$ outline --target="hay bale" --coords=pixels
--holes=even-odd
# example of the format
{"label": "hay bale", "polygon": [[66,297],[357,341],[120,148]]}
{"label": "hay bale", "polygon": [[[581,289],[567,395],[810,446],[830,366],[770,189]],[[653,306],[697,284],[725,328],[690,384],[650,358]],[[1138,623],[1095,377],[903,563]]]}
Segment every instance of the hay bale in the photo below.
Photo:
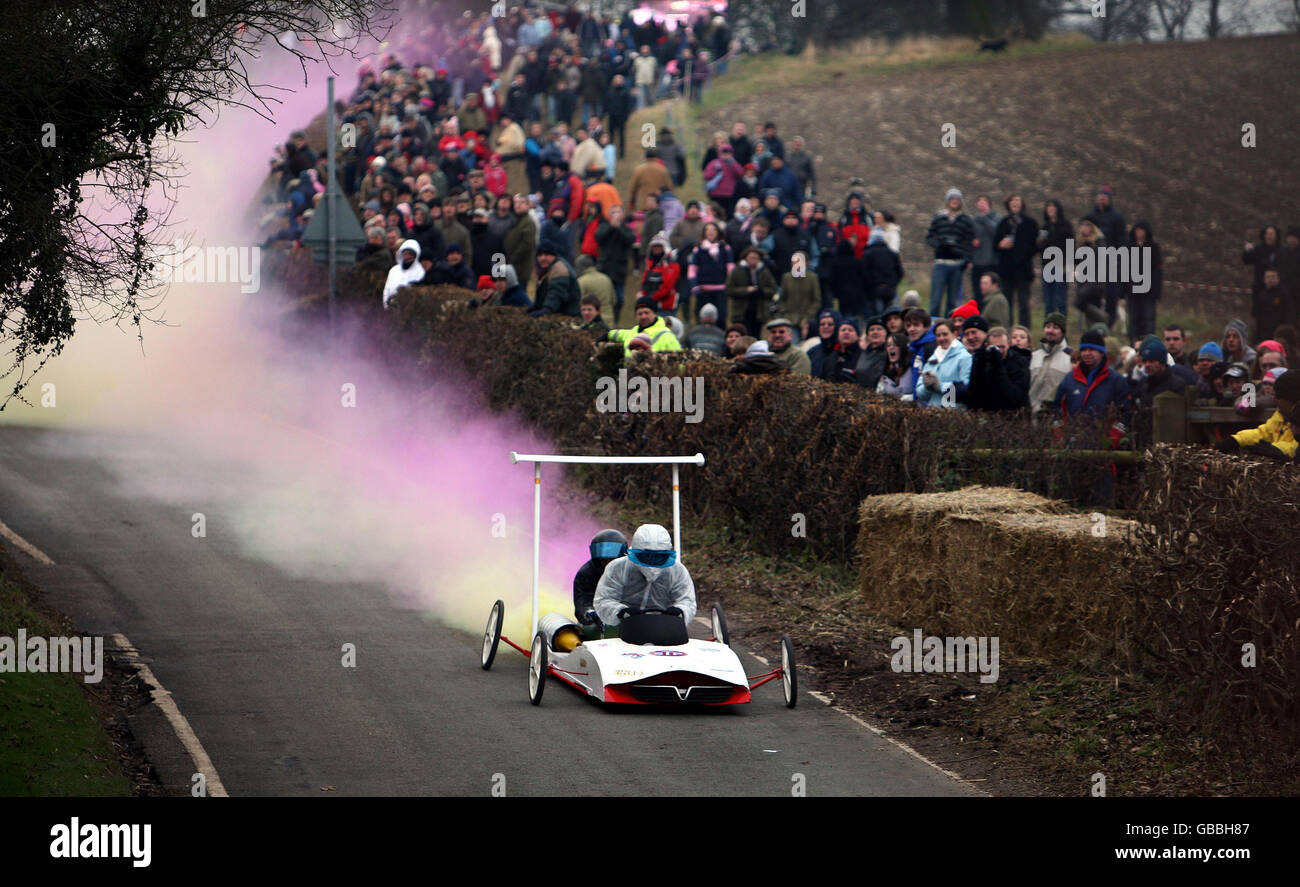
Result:
{"label": "hay bale", "polygon": [[1015,489],[975,486],[948,493],[879,495],[865,498],[859,507],[859,585],[864,601],[878,616],[900,626],[943,636],[998,636],[1003,656],[1097,663],[1128,649],[1133,607],[1123,589],[1124,563],[1132,522],[1106,515],[1104,527],[1093,514],[1069,512],[1061,503]]}

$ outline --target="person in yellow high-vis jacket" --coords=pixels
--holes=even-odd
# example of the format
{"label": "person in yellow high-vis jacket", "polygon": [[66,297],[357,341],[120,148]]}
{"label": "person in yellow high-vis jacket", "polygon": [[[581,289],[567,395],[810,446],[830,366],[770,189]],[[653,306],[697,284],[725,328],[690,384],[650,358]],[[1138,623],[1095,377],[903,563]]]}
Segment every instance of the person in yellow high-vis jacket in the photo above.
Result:
{"label": "person in yellow high-vis jacket", "polygon": [[637,325],[630,329],[611,330],[605,334],[605,340],[624,344],[625,352],[630,354],[633,349],[632,342],[641,336],[646,336],[651,340],[650,350],[657,352],[666,351],[681,351],[681,344],[664,319],[657,314],[653,300],[648,297],[642,297],[636,302],[635,316]]}
{"label": "person in yellow high-vis jacket", "polygon": [[1216,449],[1225,452],[1243,452],[1293,461],[1300,446],[1296,436],[1296,427],[1300,425],[1300,371],[1288,371],[1278,378],[1274,386],[1277,409],[1264,424],[1254,429],[1248,429],[1235,434],[1216,445]]}

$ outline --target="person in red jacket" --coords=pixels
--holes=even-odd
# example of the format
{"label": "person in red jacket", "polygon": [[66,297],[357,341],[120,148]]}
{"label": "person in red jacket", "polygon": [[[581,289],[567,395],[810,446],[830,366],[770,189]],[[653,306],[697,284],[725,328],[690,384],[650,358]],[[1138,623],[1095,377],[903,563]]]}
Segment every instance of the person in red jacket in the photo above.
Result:
{"label": "person in red jacket", "polygon": [[566,161],[561,161],[558,166],[561,180],[565,183],[564,194],[568,201],[568,221],[577,222],[583,214],[586,201],[585,196],[585,188],[579,175],[571,171]]}
{"label": "person in red jacket", "polygon": [[846,200],[845,209],[838,226],[841,239],[850,241],[853,245],[855,258],[861,260],[870,237],[872,216],[865,194],[858,190],[852,190]]}
{"label": "person in red jacket", "polygon": [[599,257],[599,245],[596,239],[596,233],[605,219],[601,205],[598,200],[590,200],[585,204],[582,217],[578,227],[578,246],[577,255],[587,254],[594,259]]}
{"label": "person in red jacket", "polygon": [[648,297],[656,303],[656,310],[659,315],[674,314],[677,306],[678,290],[677,285],[680,274],[680,265],[671,259],[671,252],[668,237],[661,231],[651,240],[638,298]]}

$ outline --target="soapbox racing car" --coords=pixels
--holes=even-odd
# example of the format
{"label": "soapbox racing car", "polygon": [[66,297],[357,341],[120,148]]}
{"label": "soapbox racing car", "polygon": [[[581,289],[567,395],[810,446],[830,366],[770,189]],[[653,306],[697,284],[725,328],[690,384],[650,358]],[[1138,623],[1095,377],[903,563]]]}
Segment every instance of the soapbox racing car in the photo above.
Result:
{"label": "soapbox racing car", "polygon": [[677,615],[658,610],[631,611],[619,624],[619,636],[583,641],[581,627],[571,618],[555,612],[538,618],[541,464],[547,462],[594,464],[671,464],[673,469],[673,543],[680,559],[678,464],[704,464],[703,454],[687,457],[621,457],[521,455],[511,452],[513,462],[534,462],[534,548],[531,643],[528,649],[503,636],[504,602],[498,599],[492,606],[482,639],[481,668],[490,670],[501,641],[528,657],[528,696],[534,705],[540,704],[548,676],[602,702],[647,705],[730,705],[750,702],[752,689],[780,679],[787,708],[797,704],[797,669],[790,637],[782,636],[779,668],[748,677],[737,655],[730,647],[724,611],[717,603],[709,607],[711,635],[707,640],[688,638],[686,623]]}

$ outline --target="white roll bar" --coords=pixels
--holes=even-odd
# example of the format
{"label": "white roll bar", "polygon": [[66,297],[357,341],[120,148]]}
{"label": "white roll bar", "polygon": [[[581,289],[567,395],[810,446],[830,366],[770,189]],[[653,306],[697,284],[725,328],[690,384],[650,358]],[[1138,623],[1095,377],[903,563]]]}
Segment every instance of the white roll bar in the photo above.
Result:
{"label": "white roll bar", "polygon": [[511,450],[510,456],[512,463],[534,462],[534,510],[532,608],[530,639],[536,635],[538,624],[540,564],[541,463],[590,464],[621,464],[672,465],[673,539],[679,562],[681,558],[680,527],[680,497],[679,466],[683,464],[703,465],[706,459],[701,452],[691,456],[626,456],[588,456],[520,454]]}

